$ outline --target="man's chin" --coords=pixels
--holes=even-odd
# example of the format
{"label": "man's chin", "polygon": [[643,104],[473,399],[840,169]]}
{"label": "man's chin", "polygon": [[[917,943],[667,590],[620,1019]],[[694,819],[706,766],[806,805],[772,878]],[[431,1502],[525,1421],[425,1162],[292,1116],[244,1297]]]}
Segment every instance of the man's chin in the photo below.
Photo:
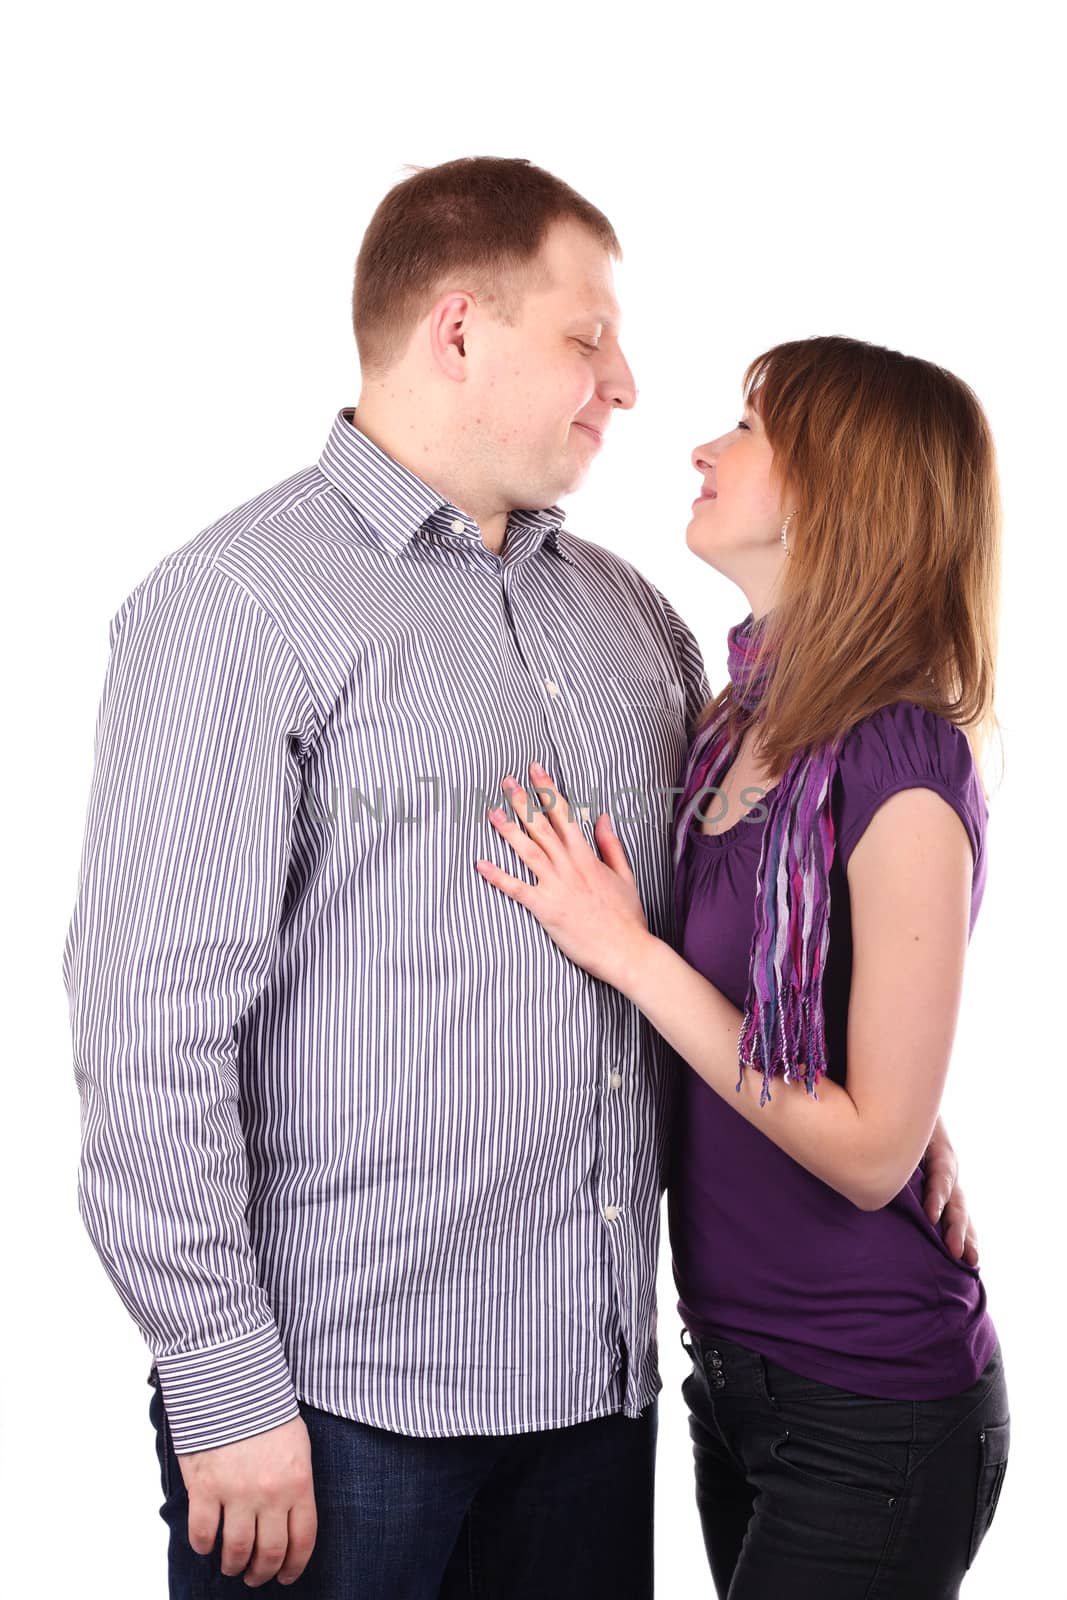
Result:
{"label": "man's chin", "polygon": [[558,502],[577,492],[584,483],[586,476],[584,472],[573,477],[564,485],[560,487],[552,500],[544,502],[546,505]]}
{"label": "man's chin", "polygon": [[535,498],[527,497],[524,502],[514,501],[516,508],[536,510],[543,510],[560,502],[576,492],[581,487],[585,476],[584,472],[579,474],[571,472],[565,476],[561,474],[554,485],[542,485]]}
{"label": "man's chin", "polygon": [[576,462],[572,459],[567,465],[568,469],[560,474],[560,485],[555,496],[557,500],[574,493],[583,486],[587,479],[592,462],[591,458]]}

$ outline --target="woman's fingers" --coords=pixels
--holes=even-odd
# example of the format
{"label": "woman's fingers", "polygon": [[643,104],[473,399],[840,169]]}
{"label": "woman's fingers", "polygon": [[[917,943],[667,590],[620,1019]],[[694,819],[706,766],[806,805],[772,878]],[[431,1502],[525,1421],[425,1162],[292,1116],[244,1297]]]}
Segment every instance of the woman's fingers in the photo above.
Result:
{"label": "woman's fingers", "polygon": [[567,840],[567,830],[573,825],[568,821],[566,804],[550,781],[535,784],[532,798],[526,789],[508,775],[501,785],[510,804],[519,815],[529,835],[540,843],[550,855],[554,839]]}
{"label": "woman's fingers", "polygon": [[530,895],[532,886],[520,879],[508,874],[496,864],[484,859],[478,859],[475,864],[477,869],[484,879],[514,900],[532,910]]}
{"label": "woman's fingers", "polygon": [[512,820],[503,808],[493,808],[487,814],[497,831],[512,847],[520,858],[535,872],[542,872],[549,861],[549,857],[538,838],[526,833],[517,821]]}
{"label": "woman's fingers", "polygon": [[636,881],[622,845],[615,832],[612,819],[608,813],[602,813],[597,820],[594,831],[601,857],[607,866],[636,886]]}
{"label": "woman's fingers", "polygon": [[549,802],[545,815],[559,837],[568,845],[579,842],[588,845],[579,823],[577,811],[572,809],[567,797],[559,788],[552,776],[537,763],[531,761],[529,769],[535,780],[538,796],[548,794]]}

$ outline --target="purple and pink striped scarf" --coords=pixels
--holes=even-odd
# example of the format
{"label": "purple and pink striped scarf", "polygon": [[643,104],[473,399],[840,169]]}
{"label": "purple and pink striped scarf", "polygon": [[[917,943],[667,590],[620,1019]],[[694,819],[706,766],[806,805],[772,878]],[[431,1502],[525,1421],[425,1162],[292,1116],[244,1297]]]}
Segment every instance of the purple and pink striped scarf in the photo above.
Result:
{"label": "purple and pink striped scarf", "polygon": [[[815,1099],[817,1082],[827,1070],[821,984],[829,940],[829,873],[836,835],[828,803],[841,739],[830,746],[795,752],[780,780],[763,801],[767,814],[756,884],[756,922],[750,956],[749,984],[738,1048],[740,1068],[736,1089],[740,1093],[745,1065],[764,1072],[760,1106],[770,1097],[769,1079],[778,1074],[787,1082],[802,1080]],[[757,673],[755,657],[764,622],[750,614],[728,632],[730,692],[716,716],[693,740],[688,754],[683,791],[674,810],[674,872],[677,885],[687,834],[707,793],[729,769],[744,730],[762,702],[770,664]],[[736,741],[730,739],[728,720],[731,706],[744,710]]]}

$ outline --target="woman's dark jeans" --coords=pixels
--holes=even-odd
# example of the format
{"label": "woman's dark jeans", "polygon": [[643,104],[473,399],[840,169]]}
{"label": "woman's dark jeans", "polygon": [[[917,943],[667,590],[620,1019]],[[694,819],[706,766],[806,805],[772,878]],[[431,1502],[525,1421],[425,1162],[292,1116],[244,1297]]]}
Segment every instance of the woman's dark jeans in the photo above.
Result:
{"label": "woman's dark jeans", "polygon": [[223,1596],[290,1596],[297,1600],[552,1600],[590,1600],[601,1594],[616,1600],[651,1600],[652,1585],[654,1468],[657,1416],[655,1402],[635,1421],[618,1414],[553,1430],[505,1437],[411,1438],[364,1425],[297,1401],[309,1434],[318,1526],[315,1548],[301,1576],[288,1587],[273,1579],[255,1588],[221,1571],[222,1530],[210,1555],[195,1552],[188,1541],[188,1499],[155,1373],[150,1407],[164,1499],[159,1512],[170,1531],[168,1559],[170,1600],[211,1600]]}
{"label": "woman's dark jeans", "polygon": [[954,1600],[992,1521],[1007,1465],[1010,1434],[1008,1398],[999,1344],[977,1382],[952,1398],[924,1401],[877,1399],[809,1379],[723,1337],[694,1338],[683,1329],[682,1340],[694,1364],[683,1384],[695,1457],[697,1500],[709,1564],[721,1600]]}

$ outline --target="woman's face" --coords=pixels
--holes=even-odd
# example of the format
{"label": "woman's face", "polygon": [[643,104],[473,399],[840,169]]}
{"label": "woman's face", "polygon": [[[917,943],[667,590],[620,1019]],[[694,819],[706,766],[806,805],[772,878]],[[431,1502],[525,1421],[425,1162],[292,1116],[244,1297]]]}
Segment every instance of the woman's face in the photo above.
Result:
{"label": "woman's face", "polygon": [[779,537],[786,510],[780,502],[780,491],[771,474],[773,453],[757,411],[746,404],[741,421],[728,432],[694,450],[690,459],[701,477],[701,494],[693,505],[692,517],[686,532],[687,545],[698,556],[748,591],[755,614],[760,615],[755,599],[765,600],[768,578],[773,577],[787,555]]}

